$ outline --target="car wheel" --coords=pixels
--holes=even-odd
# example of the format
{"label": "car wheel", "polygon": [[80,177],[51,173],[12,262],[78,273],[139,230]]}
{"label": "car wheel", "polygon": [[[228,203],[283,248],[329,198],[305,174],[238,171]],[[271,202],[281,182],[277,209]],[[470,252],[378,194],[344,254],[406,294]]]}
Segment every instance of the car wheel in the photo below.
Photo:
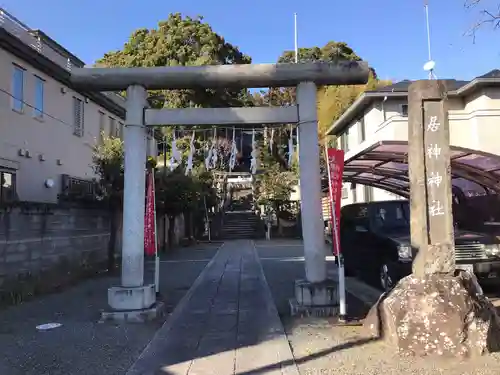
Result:
{"label": "car wheel", "polygon": [[383,291],[386,292],[391,290],[394,286],[394,281],[389,270],[389,267],[385,263],[381,266],[380,271],[380,285]]}

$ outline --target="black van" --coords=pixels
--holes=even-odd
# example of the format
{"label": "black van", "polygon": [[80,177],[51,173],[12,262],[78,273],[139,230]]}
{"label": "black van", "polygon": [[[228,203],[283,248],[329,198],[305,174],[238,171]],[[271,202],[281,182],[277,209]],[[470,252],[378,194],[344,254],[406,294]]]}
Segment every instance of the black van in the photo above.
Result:
{"label": "black van", "polygon": [[[350,204],[342,207],[341,212],[340,228],[341,250],[343,254],[346,274],[358,277],[385,290],[391,289],[401,278],[410,274],[412,270],[412,250],[410,244],[410,211],[409,200],[395,200]],[[491,282],[496,283],[500,281],[500,242],[494,235],[472,231],[455,229],[455,253],[457,267],[473,271],[481,282]]]}

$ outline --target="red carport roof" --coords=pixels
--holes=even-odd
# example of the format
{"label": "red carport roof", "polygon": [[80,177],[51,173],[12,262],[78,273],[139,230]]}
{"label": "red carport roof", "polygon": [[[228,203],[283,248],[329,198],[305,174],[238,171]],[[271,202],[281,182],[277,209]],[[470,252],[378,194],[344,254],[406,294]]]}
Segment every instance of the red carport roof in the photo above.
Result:
{"label": "red carport roof", "polygon": [[[376,187],[409,198],[408,161],[408,143],[404,141],[377,141],[358,151],[352,156],[346,155],[343,178],[344,181]],[[450,145],[451,170],[452,184],[460,189],[469,196],[500,192],[500,156],[475,150]]]}

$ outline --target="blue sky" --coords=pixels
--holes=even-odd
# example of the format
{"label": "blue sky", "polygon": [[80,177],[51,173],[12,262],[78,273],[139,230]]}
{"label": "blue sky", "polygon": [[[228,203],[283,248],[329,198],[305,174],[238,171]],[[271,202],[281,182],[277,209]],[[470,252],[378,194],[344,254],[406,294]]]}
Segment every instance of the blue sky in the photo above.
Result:
{"label": "blue sky", "polygon": [[[320,46],[331,40],[347,42],[358,54],[375,68],[381,78],[397,80],[427,78],[422,68],[427,59],[427,48],[423,0],[318,0],[314,1],[294,0],[255,0],[251,2],[223,0],[82,0],[0,0],[0,5],[30,27],[41,29],[84,61],[91,63],[108,51],[120,48],[133,30],[143,27],[151,28],[173,11],[193,16],[202,15],[215,30],[259,63],[274,62],[283,50],[293,49],[293,13],[298,12],[299,47]],[[500,47],[498,43],[500,30],[496,32],[486,29],[480,32],[475,43],[463,35],[478,17],[479,9],[467,10],[463,7],[464,0],[429,0],[431,24],[433,59],[437,62],[436,71],[438,78],[452,78],[469,79],[500,66]],[[487,4],[495,4],[499,0],[482,0]]]}

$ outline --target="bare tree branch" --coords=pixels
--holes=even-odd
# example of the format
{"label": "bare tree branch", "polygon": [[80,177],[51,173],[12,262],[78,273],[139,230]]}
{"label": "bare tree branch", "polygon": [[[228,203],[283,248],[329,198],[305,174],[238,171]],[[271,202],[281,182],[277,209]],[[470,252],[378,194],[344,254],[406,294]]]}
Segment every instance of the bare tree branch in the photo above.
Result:
{"label": "bare tree branch", "polygon": [[[473,43],[475,43],[477,31],[489,24],[494,30],[500,28],[500,3],[495,10],[491,9],[483,8],[479,10],[479,18],[465,34],[473,38]],[[468,9],[476,8],[481,6],[485,2],[482,0],[465,0],[464,7]]]}

